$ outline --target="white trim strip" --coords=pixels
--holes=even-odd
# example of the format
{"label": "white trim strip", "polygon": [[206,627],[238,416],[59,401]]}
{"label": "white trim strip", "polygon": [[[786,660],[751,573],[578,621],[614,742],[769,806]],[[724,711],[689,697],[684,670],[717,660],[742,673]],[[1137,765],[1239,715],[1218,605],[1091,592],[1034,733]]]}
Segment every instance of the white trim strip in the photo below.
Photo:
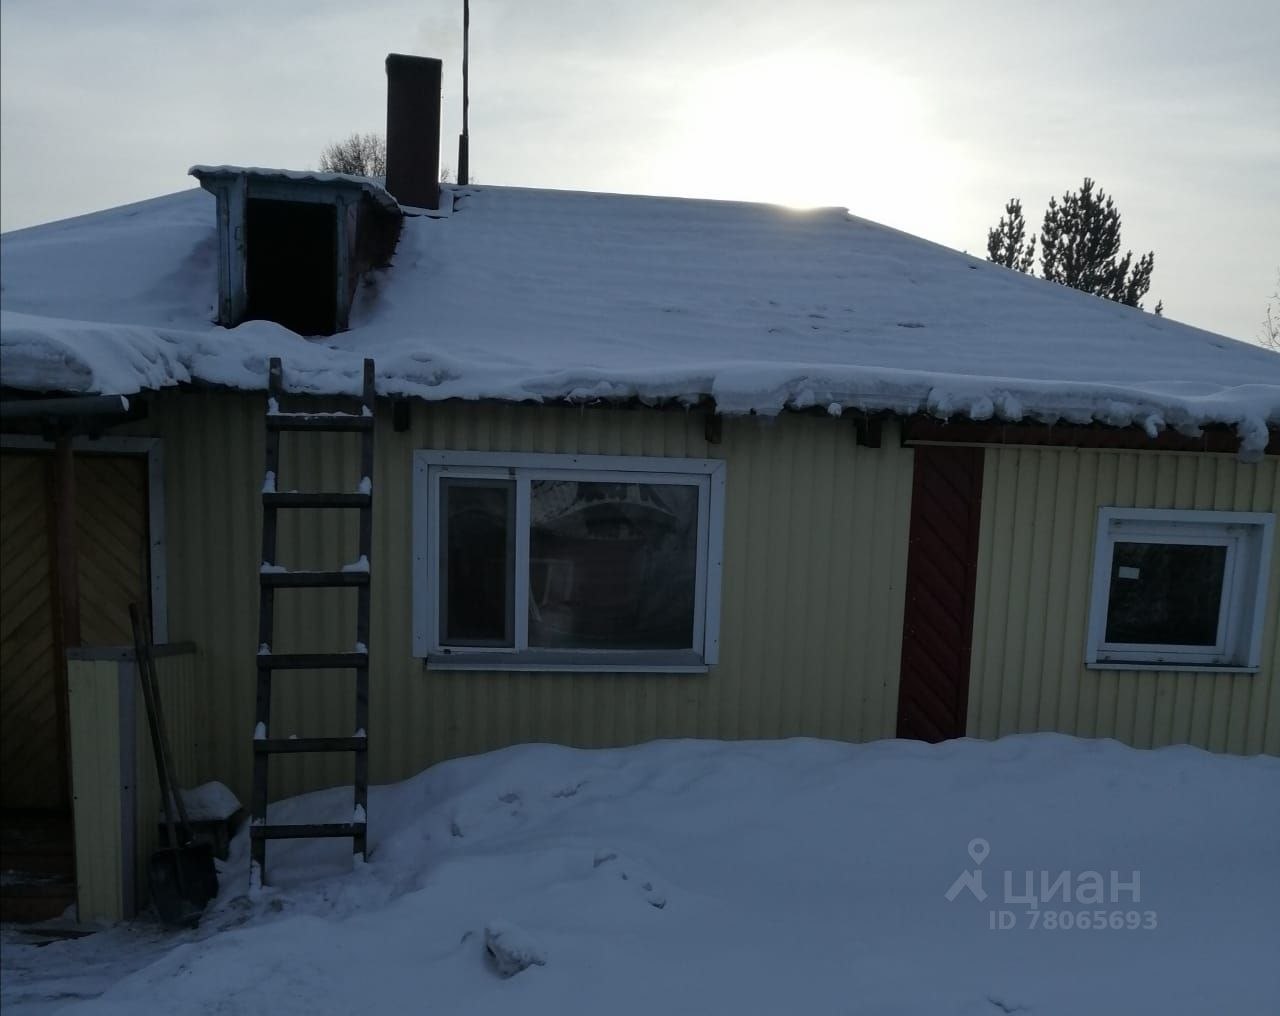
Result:
{"label": "white trim strip", "polygon": [[726,490],[726,467],[724,462],[718,461],[711,473],[709,485],[707,566],[706,576],[704,638],[704,661],[708,664],[715,664],[719,662],[720,627]]}
{"label": "white trim strip", "polygon": [[415,457],[431,465],[447,466],[453,468],[469,466],[504,470],[527,469],[567,470],[575,474],[583,470],[598,472],[618,471],[625,474],[644,473],[671,474],[700,474],[707,475],[724,466],[723,460],[655,457],[503,452],[482,452],[421,449],[414,452]]}
{"label": "white trim strip", "polygon": [[429,584],[432,573],[430,555],[430,531],[435,512],[430,503],[430,487],[427,462],[415,455],[412,482],[412,519],[411,524],[412,546],[412,632],[413,652],[416,657],[425,657],[433,641],[434,633],[430,619],[433,615],[435,598]]}
{"label": "white trim strip", "polygon": [[531,478],[526,474],[516,476],[514,493],[515,501],[515,558],[512,577],[514,588],[513,606],[514,614],[513,648],[518,652],[528,649],[530,572],[530,554]]}

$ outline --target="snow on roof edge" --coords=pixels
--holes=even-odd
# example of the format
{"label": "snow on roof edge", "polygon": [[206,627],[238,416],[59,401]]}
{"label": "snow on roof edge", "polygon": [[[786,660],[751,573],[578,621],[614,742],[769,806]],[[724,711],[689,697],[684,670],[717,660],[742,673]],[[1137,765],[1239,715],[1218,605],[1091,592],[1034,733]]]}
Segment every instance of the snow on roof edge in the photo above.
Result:
{"label": "snow on roof edge", "polygon": [[188,174],[203,183],[206,178],[242,176],[252,179],[308,184],[335,185],[359,189],[384,208],[398,213],[400,209],[399,203],[384,187],[381,179],[353,174],[304,170],[300,171],[261,167],[243,167],[231,165],[210,165],[198,164],[189,168]]}
{"label": "snow on roof edge", "polygon": [[[714,364],[674,372],[654,367],[622,381],[597,368],[477,381],[474,365],[439,356],[428,363],[403,355],[382,361],[375,380],[378,395],[436,402],[452,400],[580,404],[634,402],[650,405],[711,403],[719,414],[774,416],[786,411],[824,411],[836,418],[846,412],[1023,423],[1141,427],[1152,440],[1166,429],[1197,437],[1205,426],[1231,427],[1239,438],[1241,459],[1258,460],[1274,436],[1280,441],[1280,414],[1270,384],[1245,385],[1207,395],[1181,396],[1098,383],[955,375],[925,371],[807,364],[771,364],[772,383],[762,389],[758,364],[742,363],[729,368]],[[0,310],[0,330],[5,350],[3,385],[8,388],[52,393],[125,395],[197,385],[251,392],[266,391],[268,360],[277,355],[284,361],[286,390],[296,394],[359,395],[364,356],[315,344],[271,322],[251,321],[234,329],[210,328],[208,333],[44,318]]]}

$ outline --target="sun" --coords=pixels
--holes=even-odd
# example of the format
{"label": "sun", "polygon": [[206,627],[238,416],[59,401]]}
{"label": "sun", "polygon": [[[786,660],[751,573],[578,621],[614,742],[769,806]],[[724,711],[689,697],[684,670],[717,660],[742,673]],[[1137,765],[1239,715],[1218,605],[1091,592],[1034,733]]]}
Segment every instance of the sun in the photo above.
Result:
{"label": "sun", "polygon": [[932,138],[927,113],[909,82],[875,67],[828,54],[791,52],[715,68],[690,83],[690,98],[681,112],[675,159],[686,175],[684,187],[706,195],[775,202],[799,208],[840,204],[872,219],[919,204],[931,191],[930,181],[939,170],[941,150]]}

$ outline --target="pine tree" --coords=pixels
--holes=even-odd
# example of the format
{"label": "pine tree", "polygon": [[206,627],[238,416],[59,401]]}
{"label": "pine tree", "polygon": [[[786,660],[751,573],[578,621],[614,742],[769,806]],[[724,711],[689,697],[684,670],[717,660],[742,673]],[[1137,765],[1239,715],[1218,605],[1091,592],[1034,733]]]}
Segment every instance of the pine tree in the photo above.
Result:
{"label": "pine tree", "polygon": [[1025,223],[1020,200],[1014,197],[1004,206],[1008,218],[1002,217],[997,226],[988,232],[988,260],[1028,274],[1033,274],[1036,236],[1032,235],[1029,241],[1025,241]]}
{"label": "pine tree", "polygon": [[[1063,193],[1061,200],[1050,198],[1039,235],[1041,271],[1043,278],[1138,308],[1150,287],[1155,255],[1151,251],[1134,261],[1132,250],[1120,255],[1121,216],[1112,199],[1087,176],[1079,191]],[[1036,236],[1023,245],[1024,226],[1019,199],[1013,199],[1005,206],[1006,215],[988,235],[988,259],[1031,275]],[[1156,313],[1164,309],[1161,302]]]}

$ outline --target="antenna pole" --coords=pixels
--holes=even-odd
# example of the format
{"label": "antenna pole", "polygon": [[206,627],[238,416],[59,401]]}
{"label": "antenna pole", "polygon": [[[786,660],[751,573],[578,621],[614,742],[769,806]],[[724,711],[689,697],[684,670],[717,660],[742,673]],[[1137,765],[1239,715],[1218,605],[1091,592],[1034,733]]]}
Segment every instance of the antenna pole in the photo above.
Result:
{"label": "antenna pole", "polygon": [[463,92],[462,131],[459,137],[457,179],[458,185],[467,185],[469,181],[469,24],[470,20],[469,7],[469,0],[463,0],[463,46],[462,69]]}

